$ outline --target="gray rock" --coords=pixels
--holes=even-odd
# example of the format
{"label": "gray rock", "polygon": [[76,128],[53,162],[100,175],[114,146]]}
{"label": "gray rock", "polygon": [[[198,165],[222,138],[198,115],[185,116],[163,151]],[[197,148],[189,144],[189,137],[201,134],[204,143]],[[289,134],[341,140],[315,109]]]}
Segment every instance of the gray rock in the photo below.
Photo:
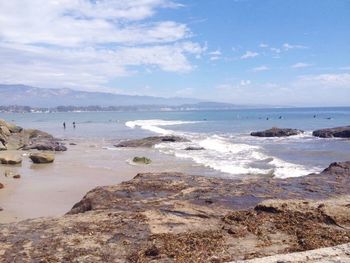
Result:
{"label": "gray rock", "polygon": [[298,129],[284,128],[279,128],[273,127],[273,128],[263,131],[253,132],[252,131],[251,136],[262,137],[285,137],[289,136],[298,135],[304,132],[304,131]]}
{"label": "gray rock", "polygon": [[334,137],[343,138],[350,138],[350,126],[343,126],[345,127],[340,127],[323,129],[317,130],[313,132],[313,136],[324,138],[330,138]]}
{"label": "gray rock", "polygon": [[160,136],[148,137],[146,138],[133,140],[123,141],[114,146],[117,147],[144,147],[148,148],[152,147],[157,144],[161,143],[174,142],[188,142],[190,141],[183,137],[170,135],[168,136]]}
{"label": "gray rock", "polygon": [[189,146],[190,147],[186,147],[185,150],[188,151],[192,151],[205,150],[205,148],[203,147]]}

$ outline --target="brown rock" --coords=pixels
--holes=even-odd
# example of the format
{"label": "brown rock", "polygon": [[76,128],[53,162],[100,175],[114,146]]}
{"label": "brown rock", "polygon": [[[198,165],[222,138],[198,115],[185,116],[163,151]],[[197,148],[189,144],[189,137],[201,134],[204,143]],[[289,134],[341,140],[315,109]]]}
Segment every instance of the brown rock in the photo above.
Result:
{"label": "brown rock", "polygon": [[50,261],[55,262],[211,262],[228,262],[337,245],[349,242],[350,238],[350,195],[350,175],[348,169],[350,162],[334,164],[323,172],[302,177],[283,179],[259,178],[239,180],[193,176],[177,173],[153,173],[139,174],[132,180],[113,186],[98,187],[87,193],[83,199],[75,205],[68,214],[61,217],[32,219],[13,224],[2,224],[0,230],[0,261],[15,262],[21,254],[20,262]]}
{"label": "brown rock", "polygon": [[7,154],[1,154],[0,157],[0,163],[3,164],[7,164],[12,165],[21,164],[22,162],[22,158],[20,156],[12,154],[9,154],[5,153]]}
{"label": "brown rock", "polygon": [[34,153],[30,154],[29,158],[33,161],[33,163],[41,164],[44,163],[50,163],[54,162],[55,156],[54,154],[41,152],[39,153]]}

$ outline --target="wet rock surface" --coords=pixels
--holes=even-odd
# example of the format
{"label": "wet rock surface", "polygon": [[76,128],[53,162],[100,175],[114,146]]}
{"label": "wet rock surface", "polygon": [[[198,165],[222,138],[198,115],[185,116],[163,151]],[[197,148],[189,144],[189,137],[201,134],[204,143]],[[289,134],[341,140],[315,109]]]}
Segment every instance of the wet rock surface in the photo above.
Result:
{"label": "wet rock surface", "polygon": [[263,131],[253,132],[252,131],[251,136],[262,137],[286,137],[296,135],[298,135],[304,132],[304,131],[296,129],[286,128],[279,128],[273,127],[273,128]]}
{"label": "wet rock surface", "polygon": [[170,136],[158,136],[148,137],[141,139],[123,141],[115,145],[115,147],[143,147],[148,148],[152,147],[157,144],[161,143],[174,142],[186,142],[190,141],[186,139],[182,137],[169,135]]}
{"label": "wet rock surface", "polygon": [[97,187],[91,191],[64,216],[57,218],[42,218],[0,225],[0,258],[5,262],[227,262],[331,246],[350,242],[350,162],[334,163],[320,174],[313,174],[303,177],[283,179],[261,178],[238,180],[192,176],[179,173],[153,173],[139,174],[133,179],[115,186]]}
{"label": "wet rock surface", "polygon": [[324,138],[330,138],[334,137],[343,138],[350,138],[350,126],[343,126],[345,127],[340,127],[324,129],[317,130],[313,132],[313,136]]}

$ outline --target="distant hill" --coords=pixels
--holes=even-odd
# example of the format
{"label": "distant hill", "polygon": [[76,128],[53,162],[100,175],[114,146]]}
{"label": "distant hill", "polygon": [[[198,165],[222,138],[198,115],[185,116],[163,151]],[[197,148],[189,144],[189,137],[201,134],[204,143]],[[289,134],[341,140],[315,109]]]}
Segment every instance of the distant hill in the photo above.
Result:
{"label": "distant hill", "polygon": [[166,98],[147,96],[137,96],[97,92],[91,92],[79,91],[65,88],[59,89],[52,89],[40,88],[23,85],[8,85],[0,84],[0,99],[1,97],[0,105],[4,106],[13,105],[23,105],[33,107],[50,107],[74,105],[75,106],[87,106],[91,105],[108,106],[126,106],[149,105],[155,105],[178,106],[184,104],[193,104],[201,102],[200,100],[187,98]]}
{"label": "distant hill", "polygon": [[41,110],[44,108],[56,111],[82,111],[86,110],[93,111],[116,110],[196,110],[229,109],[252,108],[259,108],[270,107],[266,105],[239,105],[227,103],[205,101],[197,99],[173,97],[174,98],[167,98],[148,96],[127,95],[101,92],[90,92],[74,90],[65,88],[57,89],[40,88],[23,85],[14,85],[0,84],[0,111],[21,112]]}

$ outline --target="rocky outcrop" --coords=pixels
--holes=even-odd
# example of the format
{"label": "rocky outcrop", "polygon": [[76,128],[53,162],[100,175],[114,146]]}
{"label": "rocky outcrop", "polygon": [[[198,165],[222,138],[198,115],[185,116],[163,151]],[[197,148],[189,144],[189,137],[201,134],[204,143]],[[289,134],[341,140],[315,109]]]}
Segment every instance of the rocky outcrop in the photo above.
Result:
{"label": "rocky outcrop", "polygon": [[152,162],[151,159],[150,159],[146,157],[134,157],[133,160],[134,163],[145,164],[150,164]]}
{"label": "rocky outcrop", "polygon": [[67,149],[60,141],[49,134],[38,130],[30,129],[24,129],[20,127],[13,124],[10,124],[0,119],[0,141],[2,150],[17,150],[21,149],[25,150],[29,150],[33,149],[51,151],[66,151]]}
{"label": "rocky outcrop", "polygon": [[21,164],[22,162],[22,158],[20,156],[13,154],[2,153],[0,156],[0,163],[3,164],[14,165]]}
{"label": "rocky outcrop", "polygon": [[31,159],[33,163],[39,164],[46,163],[50,163],[54,162],[55,156],[55,155],[51,153],[47,153],[42,152],[38,153],[34,153],[30,154],[29,158]]}
{"label": "rocky outcrop", "polygon": [[302,134],[303,132],[302,130],[286,128],[279,128],[273,127],[273,128],[263,131],[253,132],[252,131],[251,136],[264,137],[284,137]]}
{"label": "rocky outcrop", "polygon": [[185,138],[177,136],[170,135],[168,136],[160,136],[148,137],[141,139],[123,141],[115,145],[115,147],[144,147],[148,148],[152,147],[157,144],[161,143],[174,142],[186,142],[190,141]]}
{"label": "rocky outcrop", "polygon": [[317,130],[313,132],[313,136],[324,138],[330,138],[334,137],[343,138],[350,138],[350,126],[343,126],[345,127],[340,127],[324,129]]}
{"label": "rocky outcrop", "polygon": [[314,249],[342,244],[350,241],[350,195],[350,162],[333,164],[320,174],[314,174],[303,177],[284,179],[258,178],[241,180],[235,180],[186,175],[179,173],[156,173],[138,174],[134,179],[114,186],[98,187],[91,191],[64,216],[57,218],[40,218],[0,226],[0,259],[6,262],[178,262],[226,262]]}
{"label": "rocky outcrop", "polygon": [[46,151],[66,151],[67,149],[59,140],[55,138],[51,135],[45,132],[43,132],[39,130],[27,130],[26,133],[28,134],[29,140],[22,148],[24,150],[29,150],[34,149]]}

